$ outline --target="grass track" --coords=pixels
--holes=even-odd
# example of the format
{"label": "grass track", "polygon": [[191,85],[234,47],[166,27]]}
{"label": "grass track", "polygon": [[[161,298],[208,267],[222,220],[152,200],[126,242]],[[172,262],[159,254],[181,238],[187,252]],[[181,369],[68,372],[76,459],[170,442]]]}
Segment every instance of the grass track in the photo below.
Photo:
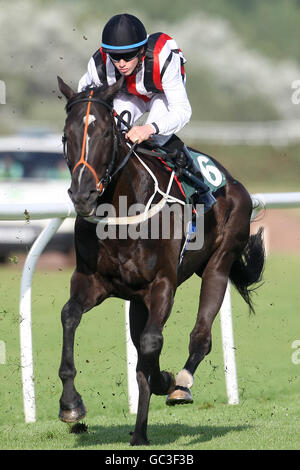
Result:
{"label": "grass track", "polygon": [[[227,406],[226,401],[219,319],[215,321],[213,329],[213,350],[197,371],[193,389],[194,405],[170,408],[165,406],[163,397],[153,397],[151,401],[148,434],[151,449],[298,449],[300,445],[300,366],[292,363],[292,342],[300,338],[298,272],[300,257],[277,254],[268,259],[265,275],[265,282],[255,297],[256,316],[249,316],[247,308],[233,290],[233,316],[240,399],[240,406]],[[133,429],[135,417],[128,413],[123,302],[116,299],[109,300],[86,315],[77,331],[75,357],[77,369],[76,386],[83,397],[88,410],[86,421],[90,430],[87,434],[71,435],[67,426],[57,420],[61,386],[57,372],[60,360],[61,340],[60,309],[68,297],[70,271],[47,272],[37,271],[34,278],[33,295],[33,327],[37,423],[24,425],[19,358],[19,329],[18,306],[20,271],[8,268],[0,270],[0,339],[6,343],[6,364],[0,366],[0,449],[129,449],[129,432]],[[175,305],[164,331],[165,340],[161,360],[161,367],[177,372],[186,361],[189,335],[194,323],[198,302],[199,280],[195,277],[178,289]]]}

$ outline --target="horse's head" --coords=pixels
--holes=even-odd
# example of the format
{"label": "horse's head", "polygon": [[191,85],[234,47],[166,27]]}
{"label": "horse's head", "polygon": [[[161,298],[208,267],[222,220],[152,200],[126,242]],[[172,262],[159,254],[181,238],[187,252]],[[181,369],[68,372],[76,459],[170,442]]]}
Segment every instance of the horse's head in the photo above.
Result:
{"label": "horse's head", "polygon": [[112,99],[121,88],[123,83],[123,78],[110,87],[101,87],[87,90],[76,94],[59,76],[58,81],[60,91],[68,100],[66,105],[67,115],[64,130],[65,157],[72,176],[72,181],[69,190],[69,194],[78,215],[85,216],[93,215],[96,210],[97,199],[102,193],[105,188],[114,160],[116,147],[116,130],[113,117]]}

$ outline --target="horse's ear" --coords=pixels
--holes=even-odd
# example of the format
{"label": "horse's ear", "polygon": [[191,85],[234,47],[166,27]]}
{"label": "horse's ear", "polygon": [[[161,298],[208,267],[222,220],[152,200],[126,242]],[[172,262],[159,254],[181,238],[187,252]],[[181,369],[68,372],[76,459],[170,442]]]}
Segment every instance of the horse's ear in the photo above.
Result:
{"label": "horse's ear", "polygon": [[75,93],[70,86],[65,83],[59,76],[57,76],[58,84],[59,88],[61,92],[67,99],[68,101]]}
{"label": "horse's ear", "polygon": [[117,82],[107,88],[103,94],[103,97],[107,102],[111,102],[117,93],[121,90],[125,79],[123,75]]}

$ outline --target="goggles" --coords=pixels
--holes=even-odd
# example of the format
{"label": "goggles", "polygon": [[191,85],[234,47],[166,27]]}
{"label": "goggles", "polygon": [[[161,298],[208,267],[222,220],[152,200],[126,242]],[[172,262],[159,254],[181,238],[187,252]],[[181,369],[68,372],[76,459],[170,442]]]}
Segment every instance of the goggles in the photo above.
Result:
{"label": "goggles", "polygon": [[138,56],[140,51],[138,50],[139,51],[135,51],[123,53],[110,53],[108,54],[112,61],[115,62],[119,62],[123,59],[124,61],[128,62],[132,60]]}

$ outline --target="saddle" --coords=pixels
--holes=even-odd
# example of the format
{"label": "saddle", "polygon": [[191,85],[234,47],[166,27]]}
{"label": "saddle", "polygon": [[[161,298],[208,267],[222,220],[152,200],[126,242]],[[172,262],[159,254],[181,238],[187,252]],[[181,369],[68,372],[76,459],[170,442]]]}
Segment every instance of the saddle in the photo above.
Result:
{"label": "saddle", "polygon": [[[174,134],[165,145],[158,147],[152,140],[147,140],[137,147],[136,150],[144,154],[156,157],[161,161],[162,165],[170,170],[175,171],[176,176],[175,180],[187,203],[191,201],[192,197],[199,188],[205,187],[210,190],[212,194],[226,184],[226,179],[223,173],[217,167],[212,159],[207,155],[191,149],[185,150],[185,145],[183,141]],[[192,169],[186,167],[187,159],[185,154],[188,150],[191,161]]]}

